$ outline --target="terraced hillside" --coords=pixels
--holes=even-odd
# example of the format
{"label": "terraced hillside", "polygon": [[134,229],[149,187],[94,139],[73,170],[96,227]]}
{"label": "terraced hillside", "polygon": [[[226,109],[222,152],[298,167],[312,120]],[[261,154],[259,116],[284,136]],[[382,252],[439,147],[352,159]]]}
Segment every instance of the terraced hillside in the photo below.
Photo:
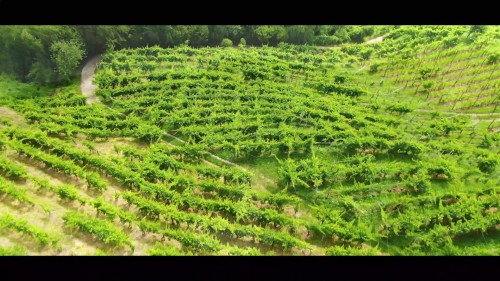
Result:
{"label": "terraced hillside", "polygon": [[[432,28],[401,27],[376,44],[321,48],[282,44],[278,47],[196,48],[185,46],[165,49],[157,47],[126,49],[103,54],[96,75],[98,102],[88,105],[77,84],[61,89],[46,97],[3,99],[0,129],[0,190],[2,194],[0,223],[1,253],[15,254],[210,255],[500,255],[499,170],[498,166],[500,138],[494,118],[498,99],[498,75],[494,36],[480,47],[473,44],[496,32],[493,26],[483,35],[468,35],[465,27],[445,27],[435,30],[437,35],[427,36]],[[469,113],[472,109],[487,112],[487,119]],[[443,44],[454,38],[459,42],[443,49]],[[483,79],[482,70],[492,79]],[[471,86],[465,93],[457,90]]]}
{"label": "terraced hillside", "polygon": [[440,105],[447,105],[454,109],[466,111],[473,111],[481,108],[483,112],[490,112],[495,110],[499,103],[500,72],[498,68],[498,52],[479,47],[462,46],[446,49],[442,48],[419,54],[408,60],[401,60],[382,70],[386,79],[404,87],[405,91],[412,91],[416,94],[424,95],[429,102],[434,102]]}
{"label": "terraced hillside", "polygon": [[[106,122],[106,118],[122,119],[116,114],[108,114],[103,107],[65,106],[69,100],[61,94],[62,100],[47,99],[40,107],[31,107],[26,117],[29,124],[22,127],[3,127],[2,190],[7,218],[19,219],[28,215],[34,221],[33,226],[43,232],[53,232],[53,244],[43,244],[48,248],[31,248],[28,239],[25,246],[32,249],[32,254],[94,254],[97,248],[104,249],[109,254],[141,254],[153,253],[190,254],[252,254],[270,251],[272,247],[277,247],[276,251],[290,250],[295,247],[298,254],[302,250],[311,250],[309,244],[300,240],[304,226],[304,220],[294,216],[293,206],[297,204],[297,198],[285,195],[257,194],[248,187],[249,176],[241,170],[209,165],[201,161],[203,154],[199,147],[190,145],[176,146],[161,142],[151,144],[135,141],[129,137],[144,132],[140,139],[151,140],[151,128],[144,127],[129,119],[113,122]],[[9,222],[3,228],[8,238],[16,239],[19,230]],[[115,137],[92,122],[100,122],[101,126],[114,127]],[[91,133],[102,130],[106,136]],[[108,140],[95,142],[95,138],[104,138]],[[291,208],[289,212],[283,212],[287,205]],[[242,247],[248,245],[258,245],[252,248]],[[60,140],[65,138],[73,136],[72,140]],[[93,120],[88,116],[100,116]],[[157,141],[162,134],[154,136]],[[74,100],[85,101],[75,96]],[[154,244],[166,240],[165,244]]]}

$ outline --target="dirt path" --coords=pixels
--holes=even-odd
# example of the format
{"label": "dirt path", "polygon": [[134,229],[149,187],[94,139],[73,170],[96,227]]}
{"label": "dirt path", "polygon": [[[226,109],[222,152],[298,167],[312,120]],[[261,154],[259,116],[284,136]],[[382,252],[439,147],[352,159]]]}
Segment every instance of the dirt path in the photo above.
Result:
{"label": "dirt path", "polygon": [[381,36],[374,38],[365,42],[365,44],[372,44],[382,42],[384,38],[384,36]]}
{"label": "dirt path", "polygon": [[[361,44],[373,44],[377,43],[382,42],[385,36],[387,36],[387,34],[380,36],[369,40]],[[327,46],[315,46],[320,49],[338,48],[343,44],[335,44],[337,45]]]}
{"label": "dirt path", "polygon": [[93,76],[96,68],[100,61],[100,55],[97,55],[86,62],[82,70],[81,77],[81,91],[84,96],[87,97],[86,102],[87,104],[91,104],[95,102],[99,102],[99,98],[95,95],[95,91],[98,86],[93,84]]}
{"label": "dirt path", "polygon": [[0,115],[1,117],[5,117],[10,119],[16,124],[18,124],[22,126],[25,126],[26,124],[24,119],[20,114],[8,107],[0,107]]}

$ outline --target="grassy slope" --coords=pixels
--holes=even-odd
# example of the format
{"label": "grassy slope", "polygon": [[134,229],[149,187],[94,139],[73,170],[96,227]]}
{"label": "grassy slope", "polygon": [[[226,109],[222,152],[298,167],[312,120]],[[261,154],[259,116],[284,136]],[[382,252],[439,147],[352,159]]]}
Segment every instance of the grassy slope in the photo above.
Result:
{"label": "grassy slope", "polygon": [[10,76],[4,74],[0,74],[0,98],[12,97],[17,98],[40,97],[46,96],[53,90],[49,87],[36,85],[32,84],[22,83]]}
{"label": "grassy slope", "polygon": [[[420,96],[416,96],[407,91],[402,91],[400,86],[385,82],[380,74],[368,74],[366,65],[355,65],[349,68],[341,68],[334,70],[339,74],[347,74],[353,78],[352,84],[362,85],[370,89],[371,95],[360,97],[360,103],[370,104],[377,101],[383,104],[387,102],[400,102],[411,104],[413,108],[443,110],[440,106],[428,105],[425,99]],[[252,158],[232,159],[254,172],[253,182],[258,185],[265,186],[270,192],[275,193],[281,189],[277,185],[268,183],[265,178],[278,181],[278,163],[274,157],[260,157]],[[464,249],[462,254],[498,254],[498,247],[500,240],[498,234],[483,237],[468,237],[455,243]],[[488,182],[462,182],[458,180],[449,183],[434,181],[429,193],[435,196],[452,192],[460,193],[483,189],[495,184],[494,178]],[[343,192],[348,191],[352,184],[341,184],[330,186],[326,189],[316,191],[302,188],[290,191],[303,197],[305,201],[303,208],[308,211],[307,205],[312,204],[317,198],[325,196],[335,201]],[[37,95],[46,95],[51,89],[38,90],[31,85],[18,84],[7,77],[2,77],[0,81],[1,86],[0,95],[15,95],[22,98],[27,93],[37,93]],[[317,146],[314,151],[323,162],[334,162],[344,157],[336,148],[324,146]],[[401,238],[388,244],[381,239],[378,246],[385,252],[393,254],[400,253],[400,249],[406,244],[405,237]],[[401,118],[415,120],[404,130],[410,132],[417,123],[430,121],[430,113],[415,111]],[[395,199],[393,195],[387,194],[374,197],[356,197],[361,205],[370,206],[386,200]],[[389,167],[399,167],[412,164],[404,159],[398,159],[398,163],[391,158],[380,156],[377,159],[377,165]],[[469,142],[468,130],[449,137],[450,140]],[[490,121],[483,121],[473,127],[477,130],[484,129]],[[231,153],[220,151],[218,155],[227,159],[231,159]],[[290,155],[295,159],[307,158],[305,155]],[[480,138],[471,139],[472,144],[480,143]],[[74,90],[78,87],[76,83],[66,89]],[[81,254],[90,253],[91,251],[78,251],[74,253]],[[78,247],[73,242],[64,247]],[[112,200],[111,193],[107,199]],[[280,159],[287,158],[283,154]],[[444,111],[449,109],[444,106]],[[50,255],[57,252],[49,252]],[[68,208],[66,205],[61,208]],[[140,239],[137,235],[135,239]],[[384,112],[380,114],[389,114]],[[32,219],[36,221],[37,217]]]}

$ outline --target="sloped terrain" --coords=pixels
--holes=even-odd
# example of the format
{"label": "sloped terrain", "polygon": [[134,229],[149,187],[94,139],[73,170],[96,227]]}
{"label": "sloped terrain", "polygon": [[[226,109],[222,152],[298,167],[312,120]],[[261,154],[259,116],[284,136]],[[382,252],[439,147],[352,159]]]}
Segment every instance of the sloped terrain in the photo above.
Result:
{"label": "sloped terrain", "polygon": [[[499,137],[495,120],[498,101],[498,62],[494,60],[498,37],[493,36],[482,44],[474,44],[497,29],[491,29],[483,36],[467,35],[462,27],[445,27],[438,29],[405,27],[391,32],[381,42],[365,45],[353,44],[331,49],[282,44],[278,47],[246,48],[193,48],[185,46],[166,49],[155,47],[120,50],[103,54],[93,83],[97,86],[95,103],[89,104],[77,85],[57,89],[50,97],[2,99],[0,126],[0,209],[0,252],[6,254],[90,255],[99,254],[122,255],[499,255]],[[86,70],[82,83],[92,90],[91,64]]]}

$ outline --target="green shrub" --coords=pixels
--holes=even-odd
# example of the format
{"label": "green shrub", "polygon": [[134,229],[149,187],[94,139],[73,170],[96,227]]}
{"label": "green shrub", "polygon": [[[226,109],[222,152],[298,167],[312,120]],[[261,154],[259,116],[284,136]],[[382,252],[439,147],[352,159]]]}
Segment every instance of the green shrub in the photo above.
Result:
{"label": "green shrub", "polygon": [[245,38],[241,38],[238,46],[241,47],[245,47],[247,43],[246,44],[246,39]]}
{"label": "green shrub", "polygon": [[229,39],[228,38],[224,38],[221,43],[220,46],[223,47],[231,47],[233,46],[233,42]]}
{"label": "green shrub", "polygon": [[500,59],[500,54],[498,53],[491,55],[488,57],[487,63],[489,64],[493,64],[497,63]]}
{"label": "green shrub", "polygon": [[495,169],[498,163],[498,160],[492,157],[487,157],[489,158],[484,158],[479,161],[478,163],[478,167],[482,173],[492,173]]}

